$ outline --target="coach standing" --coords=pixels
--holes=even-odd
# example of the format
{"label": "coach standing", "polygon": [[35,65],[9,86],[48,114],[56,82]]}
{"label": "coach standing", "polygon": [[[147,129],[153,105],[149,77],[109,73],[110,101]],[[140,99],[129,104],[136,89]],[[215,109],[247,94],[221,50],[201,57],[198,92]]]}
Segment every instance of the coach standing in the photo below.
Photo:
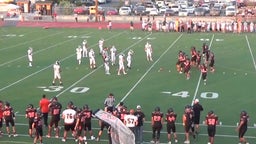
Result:
{"label": "coach standing", "polygon": [[194,115],[194,119],[195,133],[198,134],[199,132],[199,127],[200,119],[201,111],[203,111],[203,106],[199,103],[199,99],[195,99],[194,102],[193,107]]}
{"label": "coach standing", "polygon": [[41,111],[43,115],[44,124],[47,128],[48,124],[48,117],[49,107],[48,107],[50,103],[50,100],[46,98],[46,96],[47,95],[43,94],[42,98],[39,103],[40,108],[40,112]]}

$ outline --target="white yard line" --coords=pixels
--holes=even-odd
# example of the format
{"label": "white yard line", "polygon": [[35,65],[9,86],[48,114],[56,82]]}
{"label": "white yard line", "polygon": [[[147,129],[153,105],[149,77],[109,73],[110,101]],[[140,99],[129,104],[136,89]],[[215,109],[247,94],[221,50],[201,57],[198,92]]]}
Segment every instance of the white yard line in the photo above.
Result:
{"label": "white yard line", "polygon": [[[3,91],[8,88],[23,81],[23,80],[27,80],[26,79],[35,75],[53,66],[52,65],[52,64],[44,68],[29,75],[24,77],[23,78],[16,81],[0,89],[0,92]],[[105,40],[108,40],[118,36],[124,33],[124,32],[124,31],[117,34],[112,36]],[[69,56],[62,59],[59,61],[63,61],[75,55],[76,54],[71,54],[73,55],[69,55]],[[99,43],[97,43],[91,46],[95,46]]]}
{"label": "white yard line", "polygon": [[173,42],[172,43],[160,56],[151,66],[143,75],[135,84],[126,94],[121,100],[120,102],[124,101],[130,94],[137,86],[144,78],[149,72],[158,62],[169,50],[171,48],[172,48],[175,43],[181,38],[183,34],[182,34]]}
{"label": "white yard line", "polygon": [[19,43],[15,45],[12,45],[12,46],[0,49],[0,51],[7,50],[5,49],[15,48],[15,47],[23,45],[29,43],[44,39],[44,38],[48,38],[52,36],[54,36],[65,32],[58,32],[60,33],[56,33],[42,37],[28,41],[22,42],[24,43]]}
{"label": "white yard line", "polygon": [[248,48],[250,52],[253,63],[253,65],[256,72],[256,64],[255,59],[253,55],[251,47],[248,39],[247,34],[245,37],[247,42]]}
{"label": "white yard line", "polygon": [[[194,94],[191,104],[192,106],[195,99],[196,99],[200,84],[202,78],[202,74],[200,71],[200,74],[197,84]],[[214,35],[213,33],[209,46],[209,50],[210,50],[214,39]]]}
{"label": "white yard line", "polygon": [[[68,39],[70,40],[63,41],[56,44],[48,47],[44,49],[41,49],[33,53],[33,55],[37,54],[44,51],[49,49],[54,48],[59,45],[63,45],[61,44],[66,43],[74,40],[76,39]],[[1,67],[5,65],[19,60],[23,58],[27,58],[27,55],[23,55],[23,56],[17,58],[4,63],[0,64],[0,68]],[[89,34],[91,34],[90,32]]]}
{"label": "white yard line", "polygon": [[[216,134],[215,137],[219,137],[230,138],[237,138],[237,135],[228,135]],[[19,136],[22,137],[30,137],[29,135],[25,134],[18,134],[18,138]],[[245,136],[245,138],[250,139],[255,139],[256,137],[254,136]],[[201,136],[205,136],[208,137],[208,134],[204,133],[200,133],[199,135]],[[151,135],[152,131],[144,130],[143,133],[150,133]],[[183,135],[186,133],[179,132],[175,132],[179,135]],[[165,131],[161,131],[161,134],[167,134],[167,132]],[[20,126],[24,126],[24,124],[20,124],[18,123],[15,125]],[[68,137],[69,138],[66,138],[70,140],[75,138],[71,137]],[[99,128],[91,128],[94,130],[99,130]],[[101,139],[101,141],[109,141],[106,139]],[[60,140],[61,140],[62,137],[57,138]],[[53,137],[52,139],[57,139]],[[42,137],[46,138],[45,136]],[[28,126],[28,124],[25,125]],[[145,142],[148,143],[150,142]]]}
{"label": "white yard line", "polygon": [[[80,82],[92,74],[97,70],[101,68],[103,65],[98,66],[100,67],[96,67],[98,68],[94,70],[89,73],[74,83],[64,90],[55,96],[58,97],[62,94],[69,90],[69,89],[73,87]],[[134,43],[122,51],[121,53],[133,47],[145,39],[152,34],[148,34],[150,35],[146,35],[145,37]]]}

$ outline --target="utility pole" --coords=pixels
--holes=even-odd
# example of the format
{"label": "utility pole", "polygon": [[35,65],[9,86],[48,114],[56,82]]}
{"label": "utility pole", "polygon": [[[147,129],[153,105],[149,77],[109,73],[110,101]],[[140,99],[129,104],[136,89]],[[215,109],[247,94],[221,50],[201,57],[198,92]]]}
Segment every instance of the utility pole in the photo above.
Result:
{"label": "utility pole", "polygon": [[98,0],[95,0],[95,22],[98,22]]}

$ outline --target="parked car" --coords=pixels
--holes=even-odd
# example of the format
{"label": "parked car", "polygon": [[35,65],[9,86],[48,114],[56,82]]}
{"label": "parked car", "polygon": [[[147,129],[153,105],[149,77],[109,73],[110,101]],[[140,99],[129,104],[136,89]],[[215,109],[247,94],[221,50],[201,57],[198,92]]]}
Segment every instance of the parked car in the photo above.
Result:
{"label": "parked car", "polygon": [[194,6],[191,6],[186,8],[188,12],[188,14],[194,14],[195,8]]}
{"label": "parked car", "polygon": [[175,11],[174,10],[169,8],[168,10],[167,8],[164,15],[167,16],[174,16],[175,15]]}
{"label": "parked car", "polygon": [[146,14],[146,10],[145,6],[138,6],[134,8],[134,14],[137,15],[145,15]]}
{"label": "parked car", "polygon": [[154,15],[155,16],[159,14],[158,9],[156,8],[154,8],[150,10],[149,15]]}
{"label": "parked car", "polygon": [[89,8],[87,7],[77,7],[75,8],[74,8],[73,12],[76,14],[89,14]]}
{"label": "parked car", "polygon": [[178,13],[178,16],[188,16],[188,12],[187,9],[180,9]]}
{"label": "parked car", "polygon": [[227,7],[226,7],[225,11],[225,15],[228,16],[232,16],[236,15],[236,10],[235,6],[229,6]]}
{"label": "parked car", "polygon": [[118,10],[115,8],[108,8],[106,11],[106,15],[118,15]]}
{"label": "parked car", "polygon": [[210,13],[209,11],[210,16],[220,16],[221,12],[221,10],[217,8],[213,7],[210,11]]}
{"label": "parked car", "polygon": [[176,12],[174,13],[178,13],[179,9],[179,6],[177,5],[172,5],[170,8]]}
{"label": "parked car", "polygon": [[205,12],[209,12],[210,10],[210,8],[208,4],[202,4],[201,7],[205,9]]}
{"label": "parked car", "polygon": [[194,14],[196,15],[194,16],[205,16],[205,12],[206,13],[204,8],[202,7],[197,7],[195,10]]}
{"label": "parked car", "polygon": [[170,8],[167,6],[163,6],[159,8],[159,13],[164,14],[166,10],[166,9]]}
{"label": "parked car", "polygon": [[119,15],[130,15],[131,13],[131,8],[130,7],[126,7],[124,6],[120,8],[119,11]]}

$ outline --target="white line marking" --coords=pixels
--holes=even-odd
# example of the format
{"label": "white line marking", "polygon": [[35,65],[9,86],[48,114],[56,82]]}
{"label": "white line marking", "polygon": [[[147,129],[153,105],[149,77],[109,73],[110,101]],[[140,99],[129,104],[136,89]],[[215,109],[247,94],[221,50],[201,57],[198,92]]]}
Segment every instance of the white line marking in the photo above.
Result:
{"label": "white line marking", "polygon": [[[8,85],[0,89],[0,92],[18,83],[26,79],[39,73],[53,66],[52,65],[52,64],[40,70],[29,75],[25,77],[23,77],[23,78]],[[114,35],[107,39],[108,40],[120,35],[124,33],[124,31],[120,33],[119,33],[116,35]],[[64,59],[59,60],[62,61],[63,61],[75,55],[76,54],[73,54],[69,56],[64,58]],[[94,46],[98,44],[97,42],[96,44],[92,45]]]}
{"label": "white line marking", "polygon": [[247,43],[251,56],[253,62],[254,68],[256,71],[256,66],[255,59],[253,55],[249,41],[247,35],[245,36]]}
{"label": "white line marking", "polygon": [[[77,84],[92,74],[97,70],[101,68],[103,65],[104,64],[101,65],[94,70],[89,73],[74,83],[64,90],[55,96],[58,97],[65,92],[76,85]],[[147,37],[151,35],[151,34],[147,35],[145,37],[134,43],[125,49],[120,53],[122,53],[127,50],[139,43],[143,40],[147,38]]]}
{"label": "white line marking", "polygon": [[45,38],[50,38],[48,37],[54,36],[65,32],[58,32],[60,33],[55,33],[50,35],[44,36],[46,37],[41,37],[37,39],[35,39],[21,43],[15,44],[17,45],[12,45],[12,46],[0,49],[0,51],[2,51],[10,48],[14,48],[18,46],[26,44],[32,42],[39,40],[41,40]]}
{"label": "white line marking", "polygon": [[[202,75],[201,71],[200,74],[196,88],[194,94],[191,104],[192,106],[193,104],[193,103],[196,98],[199,88],[200,83],[201,81]],[[210,42],[209,49],[210,50],[212,44],[214,39],[214,33],[213,35]]]}
{"label": "white line marking", "polygon": [[[44,49],[41,49],[33,53],[34,54],[36,54],[49,49],[54,48],[59,45],[61,45],[70,41],[76,40],[74,39],[68,39],[70,40],[63,41],[54,45],[48,47]],[[20,57],[19,57],[10,61],[0,64],[0,67],[13,62],[21,59],[27,57],[27,55],[25,55]]]}
{"label": "white line marking", "polygon": [[[226,137],[231,138],[236,138],[239,136],[235,135],[225,135],[218,134],[214,135],[217,137],[221,137],[228,138]],[[254,136],[243,136],[246,138],[251,139],[255,139],[256,137]],[[29,135],[25,134],[18,134],[18,136],[26,137],[30,137]],[[198,135],[203,136],[209,137],[208,136],[208,134],[204,133],[202,133]],[[152,131],[145,130],[142,132],[147,133],[152,133]],[[184,135],[186,133],[179,132],[175,132],[180,135]],[[165,131],[161,131],[161,134],[167,134],[167,132]],[[99,128],[93,128],[91,129],[97,130],[101,129]],[[66,139],[74,139],[73,137],[69,137]],[[19,125],[23,126],[23,124],[18,124],[18,123],[15,125]],[[62,137],[59,137],[60,141]],[[102,139],[100,139],[106,141],[108,140]],[[26,126],[28,126],[27,124]],[[45,137],[44,135],[43,137]]]}
{"label": "white line marking", "polygon": [[124,101],[129,95],[137,86],[144,78],[155,65],[156,64],[157,64],[160,59],[167,53],[170,48],[172,48],[175,43],[181,38],[183,34],[182,34],[167,48],[160,56],[151,66],[143,75],[135,84],[126,94],[121,100],[122,101]]}

